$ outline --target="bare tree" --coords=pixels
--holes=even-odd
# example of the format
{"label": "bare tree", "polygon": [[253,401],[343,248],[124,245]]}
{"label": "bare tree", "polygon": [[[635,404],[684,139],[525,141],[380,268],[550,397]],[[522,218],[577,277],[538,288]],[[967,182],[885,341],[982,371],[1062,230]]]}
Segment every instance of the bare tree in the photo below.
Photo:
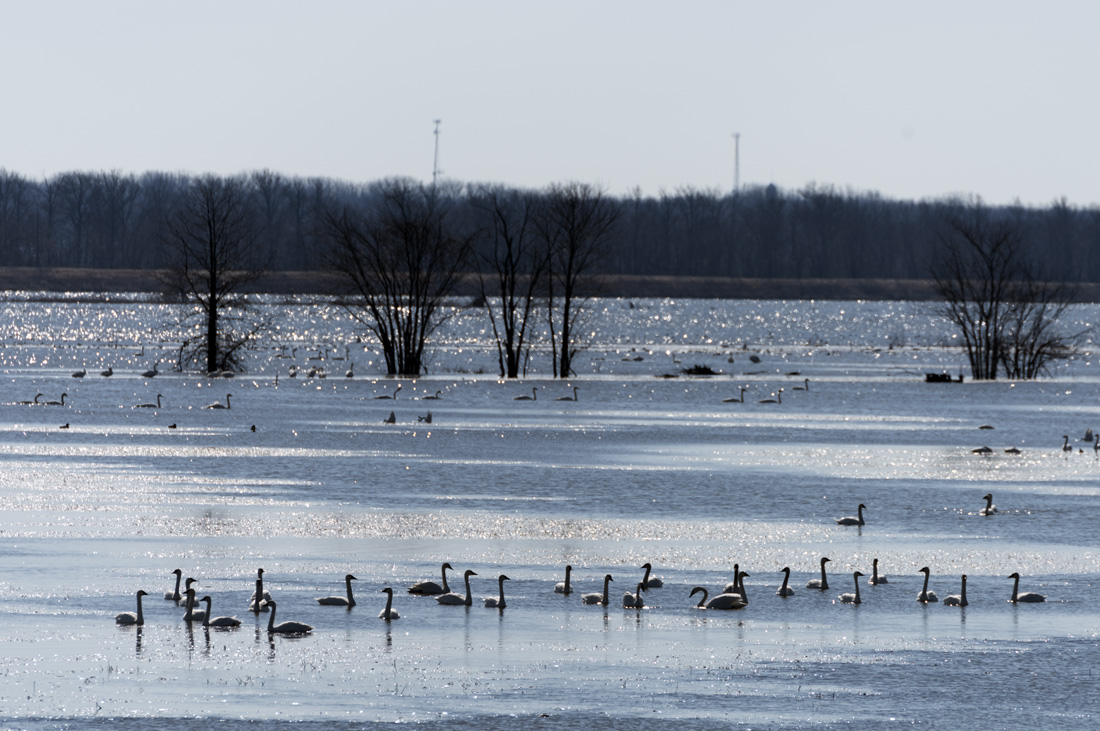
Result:
{"label": "bare tree", "polygon": [[254,224],[248,184],[242,177],[226,178],[208,175],[192,181],[179,208],[167,224],[172,259],[166,270],[164,281],[178,292],[190,311],[187,318],[195,322],[196,337],[186,342],[180,357],[183,363],[205,361],[206,371],[239,370],[243,351],[268,324],[249,317],[250,308],[244,289],[266,273],[266,263],[257,252],[257,230]]}
{"label": "bare tree", "polygon": [[554,377],[567,378],[572,372],[572,359],[581,347],[577,337],[578,325],[583,319],[597,266],[609,253],[614,229],[620,214],[618,206],[606,196],[603,188],[579,182],[552,185],[548,190],[538,220],[538,230],[548,254],[549,268],[548,309],[554,360]]}
{"label": "bare tree", "polygon": [[419,376],[425,363],[425,349],[430,336],[448,317],[444,305],[466,260],[473,237],[456,235],[449,226],[450,198],[409,179],[390,179],[379,183],[364,208],[355,212],[346,207],[338,214],[330,212],[326,217],[326,229],[332,243],[329,253],[330,264],[349,286],[351,294],[341,302],[349,313],[379,340],[389,375]]}
{"label": "bare tree", "polygon": [[519,378],[524,353],[528,343],[528,329],[533,324],[537,289],[541,285],[548,263],[545,248],[537,245],[532,224],[538,200],[531,194],[499,187],[482,186],[473,197],[473,203],[485,222],[482,247],[476,252],[484,270],[479,277],[481,297],[490,320],[497,345],[500,376],[510,378]]}

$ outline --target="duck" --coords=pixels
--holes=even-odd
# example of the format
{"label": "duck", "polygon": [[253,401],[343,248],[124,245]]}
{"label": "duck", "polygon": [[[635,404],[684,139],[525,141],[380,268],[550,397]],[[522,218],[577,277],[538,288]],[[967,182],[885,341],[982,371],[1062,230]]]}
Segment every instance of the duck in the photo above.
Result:
{"label": "duck", "polygon": [[132,408],[141,408],[162,409],[162,395],[157,393],[156,399],[156,403],[145,403],[137,404]]}
{"label": "duck", "polygon": [[843,603],[860,604],[861,602],[859,587],[859,578],[865,575],[858,570],[853,573],[853,577],[855,585],[855,593],[846,593],[839,596],[839,601]]}
{"label": "duck", "polygon": [[378,616],[379,618],[387,621],[399,619],[400,617],[399,613],[392,608],[393,596],[393,591],[392,587],[386,587],[379,592],[388,594],[385,608],[382,610]]}
{"label": "duck", "polygon": [[418,582],[407,588],[408,593],[422,595],[437,595],[450,593],[450,589],[448,585],[446,571],[454,569],[448,562],[442,563],[442,585],[436,583],[432,581],[424,581]]}
{"label": "duck", "polygon": [[233,394],[227,394],[225,405],[219,402],[214,402],[206,405],[201,408],[208,409],[223,409],[227,410],[231,408],[231,404],[230,399]]}
{"label": "duck", "polygon": [[930,574],[930,568],[926,566],[921,568],[919,571],[925,574],[923,587],[917,598],[917,601],[925,603],[935,602],[939,601],[938,597],[935,592],[928,589],[928,586]]}
{"label": "duck", "polygon": [[294,621],[289,621],[274,625],[277,605],[275,601],[269,601],[270,614],[267,628],[268,634],[305,634],[309,633],[313,630],[312,626],[302,623]]}
{"label": "duck", "polygon": [[988,446],[983,446],[971,450],[972,454],[983,455],[989,455],[993,454],[993,449]]}
{"label": "duck", "polygon": [[625,592],[623,598],[623,608],[635,608],[640,609],[645,607],[644,602],[642,597],[642,593],[645,589],[644,583],[638,583],[636,593]]}
{"label": "duck", "polygon": [[1046,602],[1046,596],[1033,592],[1018,593],[1019,582],[1021,578],[1019,572],[1014,572],[1007,577],[1014,579],[1014,584],[1011,598],[1009,600],[1013,604],[1021,602],[1030,603]]}
{"label": "duck", "polygon": [[506,575],[502,574],[498,576],[499,597],[487,597],[483,598],[484,606],[488,608],[493,608],[504,609],[506,606],[504,594],[504,581],[511,580]]}
{"label": "duck", "polygon": [[813,589],[818,589],[823,591],[829,589],[827,580],[825,564],[832,559],[823,556],[820,561],[821,578],[809,580],[806,584],[804,588]]}
{"label": "duck", "polygon": [[708,591],[705,587],[697,586],[692,589],[688,597],[693,596],[698,592],[703,594],[695,608],[701,609],[730,610],[742,609],[747,605],[740,594],[730,593],[722,593],[712,598],[708,599]]}
{"label": "duck", "polygon": [[986,506],[979,511],[979,514],[983,516],[989,516],[998,512],[992,501],[992,493],[988,493],[982,497],[986,502]]}
{"label": "duck", "polygon": [[180,587],[182,579],[182,570],[177,568],[171,573],[175,575],[175,587],[173,591],[167,592],[163,595],[165,600],[180,601],[182,597],[180,591]]}
{"label": "duck", "polygon": [[532,387],[532,396],[521,395],[513,397],[513,400],[524,400],[522,401],[530,400],[534,401],[537,400],[537,387]]}
{"label": "duck", "polygon": [[463,605],[468,607],[472,605],[472,597],[470,587],[470,577],[478,575],[473,570],[465,570],[464,575],[465,587],[466,591],[465,596],[453,592],[440,595],[436,597],[437,602],[443,605]]}
{"label": "duck", "polygon": [[889,583],[887,578],[884,574],[880,574],[878,570],[879,560],[878,558],[874,558],[872,564],[872,575],[868,582],[871,585],[877,585]]}
{"label": "duck", "polygon": [[865,525],[865,521],[863,517],[863,511],[866,507],[862,502],[858,506],[857,511],[858,515],[854,517],[850,516],[835,519],[837,524],[843,526],[861,526]]}
{"label": "duck", "polygon": [[583,594],[581,598],[583,604],[592,605],[600,604],[606,607],[609,605],[609,584],[613,579],[611,574],[606,574],[604,578],[603,593],[591,593]]}
{"label": "duck", "polygon": [[125,626],[134,625],[140,626],[144,624],[142,608],[142,597],[148,594],[143,590],[136,591],[136,599],[137,605],[136,612],[123,612],[116,615],[115,620],[116,624]]}
{"label": "duck", "polygon": [[346,598],[341,596],[330,596],[317,598],[316,600],[320,605],[333,606],[344,606],[350,609],[356,605],[352,592],[351,580],[358,580],[352,575],[348,573],[345,577],[346,591]]}
{"label": "duck", "polygon": [[782,597],[786,597],[794,595],[794,591],[793,588],[789,587],[790,567],[784,567],[781,571],[784,575],[783,583],[776,592],[776,595]]}
{"label": "duck", "polygon": [[952,606],[967,606],[968,604],[966,593],[967,575],[963,574],[961,577],[961,590],[959,595],[949,595],[943,599],[943,605]]}
{"label": "duck", "polygon": [[383,423],[388,424],[396,424],[396,417],[395,412],[391,410],[389,416],[385,419],[384,419]]}
{"label": "duck", "polygon": [[642,581],[643,586],[646,590],[654,588],[659,588],[663,587],[663,580],[658,577],[652,577],[650,576],[652,568],[651,564],[647,562],[641,568],[646,569]]}
{"label": "duck", "polygon": [[560,582],[555,585],[554,592],[567,595],[573,592],[570,583],[570,577],[572,568],[571,565],[566,565],[565,570],[565,578],[564,582]]}
{"label": "duck", "polygon": [[212,599],[208,594],[199,600],[206,603],[206,608],[202,623],[204,627],[233,628],[241,626],[241,621],[234,617],[223,616],[221,617],[211,618],[212,610]]}

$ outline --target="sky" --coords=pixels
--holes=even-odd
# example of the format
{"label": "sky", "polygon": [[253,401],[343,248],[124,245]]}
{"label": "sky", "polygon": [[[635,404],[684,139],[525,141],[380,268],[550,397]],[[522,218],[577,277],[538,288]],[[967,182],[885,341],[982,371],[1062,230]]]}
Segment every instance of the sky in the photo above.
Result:
{"label": "sky", "polygon": [[321,176],[360,182],[398,175],[431,181],[439,118],[439,175],[462,182],[496,182],[534,188],[570,179],[603,185],[610,193],[656,195],[683,187],[730,191],[735,179],[735,133],[739,133],[740,183],[797,189],[812,183],[906,199],[975,194],[991,204],[1045,205],[1063,197],[1076,206],[1100,205],[1100,3],[1084,0],[1039,3],[1004,0],[812,3],[525,0],[520,2],[197,0],[178,2],[57,0],[46,2],[0,0],[0,94],[0,167],[37,179],[70,170],[168,171],[228,174],[267,168],[290,176]]}

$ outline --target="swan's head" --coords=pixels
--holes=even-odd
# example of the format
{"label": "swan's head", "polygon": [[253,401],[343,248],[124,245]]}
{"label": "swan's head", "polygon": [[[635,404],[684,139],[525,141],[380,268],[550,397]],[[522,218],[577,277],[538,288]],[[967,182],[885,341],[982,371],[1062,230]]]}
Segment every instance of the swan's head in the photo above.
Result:
{"label": "swan's head", "polygon": [[832,560],[826,557],[822,557],[821,562],[822,566],[824,566],[824,564],[831,561]]}
{"label": "swan's head", "polygon": [[876,558],[874,558],[872,564],[873,562],[873,566],[877,567],[879,560]]}
{"label": "swan's head", "polygon": [[641,566],[642,569],[651,570],[652,568],[651,563],[647,562]]}
{"label": "swan's head", "polygon": [[864,576],[864,574],[858,570],[854,572],[853,576],[858,579],[860,577]]}
{"label": "swan's head", "polygon": [[992,500],[992,496],[991,493],[988,493],[982,497],[982,499],[987,500]]}
{"label": "swan's head", "polygon": [[139,597],[149,595],[144,590],[140,590],[135,594]]}
{"label": "swan's head", "polygon": [[708,594],[708,590],[704,587],[698,586],[692,589],[689,595],[689,597],[701,592],[706,596]]}
{"label": "swan's head", "polygon": [[277,608],[276,602],[273,600],[268,600],[266,603],[267,606],[273,609]]}
{"label": "swan's head", "polygon": [[478,574],[472,570],[467,570],[463,573],[465,577],[475,576]]}
{"label": "swan's head", "polygon": [[264,573],[264,569],[263,568],[259,568],[258,571],[258,576],[261,580]]}
{"label": "swan's head", "polygon": [[349,574],[345,576],[345,581],[357,580],[358,579],[354,576],[350,574]]}
{"label": "swan's head", "polygon": [[387,587],[381,590],[380,589],[380,593],[388,593],[391,597],[393,593],[393,589],[391,587]]}
{"label": "swan's head", "polygon": [[448,569],[453,570],[453,567],[447,562],[446,562],[442,565],[442,569]]}
{"label": "swan's head", "polygon": [[866,509],[866,505],[862,503],[861,502],[858,506],[858,509]]}
{"label": "swan's head", "polygon": [[927,575],[930,574],[930,568],[926,566],[927,567],[923,567],[917,572],[924,573]]}
{"label": "swan's head", "polygon": [[177,575],[182,575],[182,570],[177,568],[170,573]]}
{"label": "swan's head", "polygon": [[510,580],[510,578],[503,574],[498,577],[498,582],[502,582],[506,580]]}
{"label": "swan's head", "polygon": [[1007,577],[1008,578],[1018,579],[1020,578],[1020,574],[1018,572],[1014,572]]}
{"label": "swan's head", "polygon": [[791,570],[789,567],[785,567],[779,571],[782,573],[786,573],[789,577],[789,574]]}
{"label": "swan's head", "polygon": [[210,603],[212,602],[211,596],[207,595],[198,600],[200,601]]}
{"label": "swan's head", "polygon": [[606,581],[613,581],[612,575],[608,574],[604,576],[605,580]]}
{"label": "swan's head", "polygon": [[195,583],[198,581],[196,579],[192,577],[188,577],[185,582],[185,586],[187,590],[191,590],[190,588],[191,584]]}
{"label": "swan's head", "polygon": [[751,575],[746,572],[743,571],[738,574],[739,579],[741,579],[751,577],[749,576]]}

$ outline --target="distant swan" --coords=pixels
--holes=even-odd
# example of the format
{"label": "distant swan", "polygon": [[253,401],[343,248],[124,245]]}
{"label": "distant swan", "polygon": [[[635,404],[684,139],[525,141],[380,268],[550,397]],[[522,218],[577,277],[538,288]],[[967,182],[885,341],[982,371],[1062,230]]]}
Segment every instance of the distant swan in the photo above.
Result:
{"label": "distant swan", "polygon": [[950,606],[967,606],[968,604],[966,593],[967,575],[963,574],[961,578],[961,591],[959,595],[951,595],[944,598],[942,604]]}
{"label": "distant swan", "polygon": [[785,566],[781,571],[784,575],[783,583],[776,593],[779,597],[786,597],[794,595],[794,590],[789,586],[790,568]]}
{"label": "distant swan", "polygon": [[375,396],[373,400],[395,400],[400,390],[402,390],[403,384],[399,384],[393,393],[394,394],[386,394]]}
{"label": "distant swan", "polygon": [[121,625],[144,625],[142,609],[142,597],[147,595],[147,592],[140,590],[136,592],[137,609],[136,613],[132,612],[125,612],[117,614],[115,618],[116,624]]}
{"label": "distant swan", "polygon": [[271,611],[267,628],[269,634],[275,633],[284,634],[303,634],[311,632],[313,627],[303,623],[292,621],[283,622],[278,625],[274,624],[277,606],[275,601],[269,601],[268,605]]}
{"label": "distant swan", "polygon": [[727,593],[723,593],[708,600],[708,590],[704,587],[698,586],[693,588],[689,596],[693,596],[697,593],[702,592],[702,597],[695,607],[700,609],[731,610],[741,609],[748,605],[743,600],[741,594]]}
{"label": "distant swan", "polygon": [[783,388],[779,388],[776,393],[776,398],[769,398],[760,400],[759,403],[774,403],[781,404],[781,395],[784,389]]}
{"label": "distant swan", "polygon": [[432,581],[422,581],[412,585],[407,589],[408,593],[423,595],[437,595],[450,593],[450,589],[448,585],[446,573],[448,569],[454,570],[450,563],[442,563],[442,586]]}
{"label": "distant swan", "polygon": [[809,378],[804,378],[804,386],[796,386],[792,388],[792,390],[809,391]]}
{"label": "distant swan", "polygon": [[37,393],[32,401],[18,401],[16,405],[41,405],[39,399],[45,394]]}
{"label": "distant swan", "polygon": [[434,395],[429,395],[421,397],[421,400],[440,400],[442,392],[441,390],[437,390]]}
{"label": "distant swan", "polygon": [[199,600],[206,603],[205,615],[202,623],[204,627],[217,627],[226,628],[239,627],[242,622],[234,617],[226,616],[211,618],[212,610],[211,606],[212,602],[211,597],[207,595]]}
{"label": "distant swan", "polygon": [[157,376],[159,372],[158,367],[159,364],[155,362],[153,368],[149,370],[144,371],[141,375],[146,378],[152,378]]}
{"label": "distant swan", "polygon": [[740,396],[737,398],[732,397],[725,399],[723,399],[723,403],[744,403],[744,396],[748,389],[740,386]]}
{"label": "distant swan", "polygon": [[613,581],[611,574],[606,574],[604,580],[603,593],[590,593],[582,595],[582,603],[589,605],[601,604],[606,607],[609,605],[609,582]]}
{"label": "distant swan", "polygon": [[1063,435],[1064,443],[1061,450],[1064,452],[1071,452],[1072,448],[1069,444],[1069,439],[1068,435]]}
{"label": "distant swan", "polygon": [[469,570],[464,571],[465,590],[466,590],[465,596],[453,592],[440,595],[436,597],[437,602],[444,605],[459,605],[472,606],[472,597],[470,587],[470,577],[477,575],[475,571]]}
{"label": "distant swan", "polygon": [[393,589],[390,587],[386,587],[379,593],[387,593],[387,597],[386,606],[378,616],[379,618],[389,621],[401,618],[398,612],[392,608],[393,596]]}
{"label": "distant swan", "polygon": [[383,423],[388,424],[396,424],[396,417],[395,412],[391,410],[389,416],[385,419],[384,419]]}
{"label": "distant swan", "polygon": [[106,370],[100,372],[101,377],[111,377],[113,374],[113,367],[109,365]]}
{"label": "distant swan", "polygon": [[502,573],[498,578],[499,592],[499,597],[486,597],[483,599],[485,608],[493,608],[504,609],[506,606],[504,594],[504,581],[511,579]]}
{"label": "distant swan", "polygon": [[863,516],[863,511],[866,507],[862,502],[858,506],[857,511],[858,515],[855,517],[849,516],[836,519],[836,524],[844,526],[861,526],[866,525]]}
{"label": "distant swan", "polygon": [[67,393],[62,393],[59,401],[49,401],[45,402],[45,405],[58,406],[65,406],[65,398],[67,397]]}
{"label": "distant swan", "polygon": [[840,602],[845,603],[860,604],[861,602],[858,579],[864,575],[858,570],[853,573],[853,577],[855,585],[855,593],[847,593],[840,595],[839,600]]}
{"label": "distant swan", "polygon": [[939,601],[938,597],[935,592],[928,589],[930,573],[930,567],[923,567],[918,571],[924,573],[925,575],[922,591],[918,594],[917,601],[927,603]]}
{"label": "distant swan", "polygon": [[345,378],[354,378],[354,362],[351,362],[345,374]]}
{"label": "distant swan", "polygon": [[231,407],[230,399],[232,395],[228,393],[225,405],[219,402],[214,402],[201,408],[208,409],[230,409]]}
{"label": "distant swan", "polygon": [[513,400],[537,400],[537,387],[532,387],[532,396],[521,395],[513,398]]}
{"label": "distant swan", "polygon": [[821,579],[813,579],[807,582],[805,588],[812,589],[826,590],[829,588],[827,581],[825,564],[831,560],[826,557],[820,559]]}
{"label": "distant swan", "polygon": [[874,557],[872,565],[872,575],[868,583],[872,585],[886,584],[889,583],[887,577],[884,575],[880,575],[878,569],[879,559]]}
{"label": "distant swan", "polygon": [[1018,591],[1020,576],[1019,572],[1015,572],[1007,578],[1014,578],[1014,583],[1013,590],[1010,602],[1015,603],[1021,602],[1032,603],[1045,602],[1047,596],[1032,592],[1026,592],[1019,595]]}
{"label": "distant swan", "polygon": [[639,583],[635,593],[625,592],[623,598],[623,608],[636,608],[640,609],[645,607],[642,594],[645,588],[643,584]]}
{"label": "distant swan", "polygon": [[570,564],[565,567],[565,578],[564,582],[560,582],[555,585],[554,592],[569,595],[572,591],[570,581],[570,577],[572,568]]}
{"label": "distant swan", "polygon": [[992,493],[988,493],[982,497],[986,502],[986,506],[979,511],[979,515],[987,516],[992,515],[998,512],[993,503]]}
{"label": "distant swan", "polygon": [[317,598],[316,600],[320,605],[345,606],[349,608],[354,607],[356,603],[352,594],[352,590],[351,581],[358,580],[352,575],[348,573],[345,577],[346,591],[346,597],[337,596],[333,596]]}
{"label": "distant swan", "polygon": [[70,375],[74,378],[84,378],[87,373],[86,367],[80,370],[73,373]]}
{"label": "distant swan", "polygon": [[132,408],[143,408],[162,409],[162,404],[161,402],[162,398],[162,394],[157,394],[156,399],[156,403],[145,403],[137,404]]}
{"label": "distant swan", "polygon": [[180,586],[182,578],[182,570],[177,568],[172,572],[175,576],[175,587],[173,591],[164,593],[164,599],[167,600],[180,601],[181,597],[180,590]]}
{"label": "distant swan", "polygon": [[573,396],[567,396],[559,397],[555,400],[560,401],[578,401],[578,389],[575,385],[572,389],[573,391]]}
{"label": "distant swan", "polygon": [[651,578],[650,576],[652,568],[651,564],[647,562],[641,568],[646,569],[642,581],[643,586],[646,590],[654,588],[659,588],[663,587],[663,580],[658,577]]}
{"label": "distant swan", "polygon": [[257,573],[256,588],[249,600],[249,611],[256,613],[263,611],[267,611],[267,605],[272,599],[270,593],[265,590],[263,584],[263,578],[264,568],[258,568]]}

